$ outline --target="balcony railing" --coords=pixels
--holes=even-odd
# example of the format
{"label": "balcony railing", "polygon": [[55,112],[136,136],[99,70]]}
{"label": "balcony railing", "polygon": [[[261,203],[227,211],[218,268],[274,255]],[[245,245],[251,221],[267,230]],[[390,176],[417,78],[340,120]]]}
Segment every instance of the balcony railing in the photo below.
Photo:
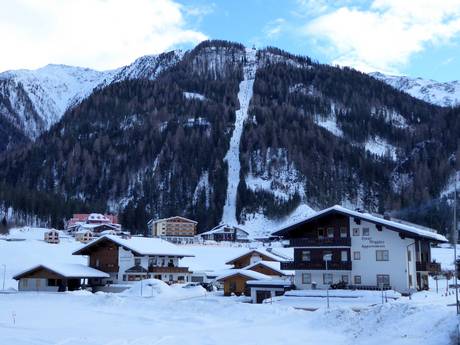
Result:
{"label": "balcony railing", "polygon": [[324,246],[351,246],[351,238],[347,237],[348,238],[293,238],[289,240],[288,247],[314,247],[319,246],[317,247]]}
{"label": "balcony railing", "polygon": [[435,272],[439,272],[441,271],[441,267],[440,263],[434,262],[416,262],[416,270],[418,271]]}
{"label": "balcony railing", "polygon": [[189,271],[188,267],[175,267],[153,266],[149,266],[148,270],[149,272],[160,273],[188,273]]}
{"label": "balcony railing", "polygon": [[[281,269],[284,270],[325,270],[326,266],[324,261],[320,262],[289,261],[285,262],[281,262]],[[352,261],[347,261],[345,262],[328,262],[327,269],[330,270],[352,270]]]}

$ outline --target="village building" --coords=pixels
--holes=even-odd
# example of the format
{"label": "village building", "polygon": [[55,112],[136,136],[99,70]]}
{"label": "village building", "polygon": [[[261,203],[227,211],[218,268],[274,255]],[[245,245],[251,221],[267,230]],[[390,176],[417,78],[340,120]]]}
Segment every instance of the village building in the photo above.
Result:
{"label": "village building", "polygon": [[233,265],[233,269],[228,270],[217,278],[216,281],[222,284],[224,288],[224,295],[228,296],[232,294],[240,295],[243,294],[247,296],[251,295],[250,288],[246,285],[247,281],[261,280],[265,281],[275,279],[286,281],[291,285],[294,271],[282,270],[280,266],[281,262],[287,258],[262,249],[252,249],[226,262],[229,265]]}
{"label": "village building", "polygon": [[60,236],[59,231],[55,229],[52,229],[44,233],[44,241],[51,244],[58,244],[60,241]]}
{"label": "village building", "polygon": [[162,219],[154,220],[153,219],[148,222],[148,228],[152,237],[158,237],[169,241],[175,243],[193,243],[196,233],[197,226],[197,222],[193,220],[178,216],[171,217]]}
{"label": "village building", "polygon": [[236,295],[243,295],[250,296],[250,290],[246,283],[247,281],[260,280],[265,280],[270,279],[270,277],[261,273],[249,270],[241,269],[234,269],[227,273],[216,278],[217,281],[222,283],[224,287],[224,295],[229,296],[233,294]]}
{"label": "village building", "polygon": [[67,232],[75,236],[76,233],[80,231],[89,230],[96,236],[100,234],[105,231],[112,230],[117,234],[121,234],[121,226],[118,222],[117,216],[113,215],[104,215],[97,213],[93,213],[89,214],[74,214],[73,218],[68,221],[66,228]]}
{"label": "village building", "polygon": [[98,270],[81,264],[57,264],[47,265],[40,264],[26,270],[14,276],[13,279],[18,280],[18,291],[36,291],[59,292],[77,290],[82,287],[82,283],[89,279],[100,279],[110,277],[107,273]]}
{"label": "village building", "polygon": [[93,240],[94,236],[93,232],[91,230],[83,229],[82,229],[77,231],[73,234],[75,239],[80,242],[83,243],[87,243]]}
{"label": "village building", "polygon": [[220,224],[212,229],[203,233],[199,234],[200,238],[204,241],[214,241],[219,242],[223,241],[236,242],[249,242],[249,233],[241,228],[235,226],[231,226],[227,224]]}
{"label": "village building", "polygon": [[286,291],[294,289],[295,287],[292,281],[288,280],[280,279],[262,279],[258,280],[250,280],[246,281],[246,285],[250,292],[252,303],[261,303],[265,300],[271,298],[284,295]]}
{"label": "village building", "polygon": [[428,289],[428,274],[440,270],[440,264],[432,261],[430,247],[431,243],[447,242],[446,238],[433,230],[405,222],[390,219],[385,217],[352,210],[339,206],[333,206],[317,213],[297,223],[281,229],[273,234],[284,239],[286,246],[294,248],[294,260],[281,263],[281,269],[295,270],[295,285],[297,289],[325,288],[333,284],[340,283],[354,289],[392,289],[404,293],[419,290]]}
{"label": "village building", "polygon": [[261,249],[251,249],[246,252],[226,262],[227,265],[232,265],[236,268],[244,268],[248,266],[261,261],[270,262],[278,262],[285,261],[286,257],[276,254],[267,250]]}
{"label": "village building", "polygon": [[107,273],[110,276],[102,279],[91,279],[89,283],[95,286],[103,286],[109,284],[121,284],[151,278],[162,280],[169,284],[176,283],[181,283],[190,281],[191,273],[187,267],[181,267],[179,264],[181,258],[194,256],[186,251],[167,241],[157,238],[134,237],[127,239],[109,235],[100,237],[73,253],[75,255],[84,255],[88,256],[89,266]]}

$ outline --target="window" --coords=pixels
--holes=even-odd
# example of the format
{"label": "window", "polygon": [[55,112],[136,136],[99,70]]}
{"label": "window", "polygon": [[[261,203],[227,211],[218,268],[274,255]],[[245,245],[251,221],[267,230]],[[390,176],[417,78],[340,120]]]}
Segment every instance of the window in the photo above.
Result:
{"label": "window", "polygon": [[302,261],[307,261],[308,263],[311,259],[311,254],[309,250],[303,250],[302,253]]}
{"label": "window", "polygon": [[348,232],[346,227],[341,227],[340,230],[340,237],[343,238],[347,238]]}
{"label": "window", "polygon": [[22,285],[24,288],[28,287],[28,279],[22,279],[21,281],[22,283]]}
{"label": "window", "polygon": [[388,250],[376,250],[376,261],[389,261],[389,254]]}
{"label": "window", "polygon": [[379,274],[381,275],[377,275],[377,284],[380,288],[383,284],[383,286],[389,286],[390,284],[390,277],[389,275]]}
{"label": "window", "polygon": [[410,288],[413,284],[412,280],[412,276],[413,275],[409,274],[409,286]]}
{"label": "window", "polygon": [[341,253],[341,261],[344,262],[348,261],[348,252],[346,250],[342,250]]}
{"label": "window", "polygon": [[324,273],[323,276],[323,283],[326,284],[332,284],[333,282],[333,274],[329,273]]}
{"label": "window", "polygon": [[411,259],[411,251],[408,250],[407,254],[408,256],[408,260],[410,263]]}
{"label": "window", "polygon": [[322,237],[323,239],[325,235],[325,231],[324,228],[318,228],[318,238],[322,239]]}
{"label": "window", "polygon": [[363,232],[362,236],[369,236],[370,231],[369,228],[363,228]]}
{"label": "window", "polygon": [[48,279],[47,282],[47,286],[57,286],[56,281],[55,279]]}
{"label": "window", "polygon": [[353,228],[353,236],[359,236],[360,234],[360,229],[358,228]]}
{"label": "window", "polygon": [[127,279],[127,275],[123,275],[123,281],[126,281]]}
{"label": "window", "polygon": [[156,257],[149,257],[148,262],[149,266],[156,266],[156,261],[157,263]]}
{"label": "window", "polygon": [[348,277],[348,275],[342,275],[341,280],[343,281],[341,282],[348,283],[349,282]]}
{"label": "window", "polygon": [[141,265],[141,259],[139,258],[135,258],[134,261],[135,266],[137,266]]}
{"label": "window", "polygon": [[353,251],[353,256],[354,260],[360,260],[360,253],[359,251],[355,251],[354,253]]}
{"label": "window", "polygon": [[328,228],[327,229],[327,237],[329,238],[333,238],[334,236],[334,228],[330,227]]}
{"label": "window", "polygon": [[361,284],[361,276],[357,275],[355,276],[354,277],[354,284],[358,284],[357,285]]}
{"label": "window", "polygon": [[311,274],[309,273],[302,273],[302,284],[311,284]]}

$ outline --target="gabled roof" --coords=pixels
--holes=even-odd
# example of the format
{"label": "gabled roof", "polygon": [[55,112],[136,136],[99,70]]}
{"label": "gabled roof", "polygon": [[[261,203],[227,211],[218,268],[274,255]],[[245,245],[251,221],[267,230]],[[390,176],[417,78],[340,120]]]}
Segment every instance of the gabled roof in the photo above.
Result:
{"label": "gabled roof", "polygon": [[286,236],[293,230],[295,230],[299,226],[328,215],[333,214],[340,214],[362,220],[379,225],[391,230],[399,232],[409,237],[424,238],[439,242],[447,242],[447,239],[433,230],[428,228],[418,226],[414,224],[403,223],[402,221],[383,219],[385,218],[370,214],[358,211],[354,211],[338,205],[336,205],[320,211],[310,216],[299,222],[290,225],[274,232],[272,235],[277,236]]}
{"label": "gabled roof", "polygon": [[224,280],[225,279],[233,276],[240,275],[252,280],[271,279],[271,277],[267,275],[257,272],[249,270],[243,269],[235,269],[237,270],[232,270],[229,272],[216,278],[216,281]]}
{"label": "gabled roof", "polygon": [[224,233],[224,229],[227,228],[233,228],[240,232],[243,232],[247,237],[249,234],[249,233],[241,228],[236,226],[231,226],[227,224],[220,224],[210,230],[199,234],[200,236],[203,235],[208,235],[218,233]]}
{"label": "gabled roof", "polygon": [[243,269],[247,270],[251,270],[255,267],[259,266],[263,266],[278,273],[280,275],[286,276],[287,275],[294,275],[296,271],[288,270],[281,270],[280,267],[280,262],[272,261],[264,261],[262,260],[249,265],[243,268]]}
{"label": "gabled roof", "polygon": [[198,222],[184,217],[178,216],[173,216],[171,217],[159,219],[152,219],[146,224],[150,225],[150,224],[162,221],[176,219],[178,218],[191,223],[197,224]]}
{"label": "gabled roof", "polygon": [[65,278],[106,278],[111,276],[106,273],[90,267],[80,264],[40,264],[19,273],[12,278],[17,280],[28,274],[40,269],[48,270],[56,274]]}
{"label": "gabled roof", "polygon": [[146,255],[159,255],[168,256],[191,257],[195,256],[187,251],[167,241],[158,238],[134,237],[127,239],[123,239],[117,236],[111,235],[104,235],[88,243],[72,254],[75,255],[87,255],[92,247],[104,241],[109,241],[114,243],[117,245],[132,251],[137,255],[141,256]]}
{"label": "gabled roof", "polygon": [[254,253],[258,253],[259,255],[268,257],[275,261],[285,261],[285,259],[279,256],[262,249],[250,249],[250,250],[226,262],[226,264],[231,265],[235,261],[246,256],[252,255]]}

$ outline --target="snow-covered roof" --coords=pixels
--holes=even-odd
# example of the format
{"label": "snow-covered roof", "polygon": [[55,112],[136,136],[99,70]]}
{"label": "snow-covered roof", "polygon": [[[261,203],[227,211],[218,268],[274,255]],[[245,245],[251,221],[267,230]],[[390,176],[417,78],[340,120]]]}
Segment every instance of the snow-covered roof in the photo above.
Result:
{"label": "snow-covered roof", "polygon": [[249,270],[243,269],[233,269],[227,273],[217,277],[216,280],[219,281],[235,275],[242,275],[250,279],[255,280],[259,280],[264,279],[268,280],[272,278],[271,277],[267,275],[257,272]]}
{"label": "snow-covered roof", "polygon": [[249,235],[249,233],[241,228],[240,227],[232,226],[231,226],[227,224],[220,224],[210,230],[199,234],[200,236],[203,235],[208,235],[218,233],[225,233],[225,228],[235,228],[237,231],[242,232],[247,236]]}
{"label": "snow-covered roof", "polygon": [[66,278],[103,278],[110,277],[109,274],[87,266],[82,264],[67,264],[64,263],[60,264],[40,264],[19,273],[12,277],[17,280],[25,276],[29,273],[39,269],[44,269],[55,273]]}
{"label": "snow-covered roof", "polygon": [[82,235],[89,233],[92,234],[94,233],[89,229],[79,229],[79,230],[75,232],[75,235],[81,234]]}
{"label": "snow-covered roof", "polygon": [[152,219],[147,223],[148,225],[159,222],[163,221],[167,221],[175,219],[180,219],[185,221],[188,222],[196,224],[199,222],[183,217],[179,216],[173,216],[171,217],[159,219]]}
{"label": "snow-covered roof", "polygon": [[88,216],[87,220],[92,220],[105,221],[109,222],[110,220],[105,216],[101,214],[97,213],[92,213]]}
{"label": "snow-covered roof", "polygon": [[248,285],[260,285],[264,286],[268,285],[272,286],[289,287],[293,285],[292,281],[280,279],[270,279],[264,280],[266,279],[262,279],[260,280],[249,280],[245,283]]}
{"label": "snow-covered roof", "polygon": [[113,229],[118,229],[118,226],[113,224],[107,223],[84,223],[79,225],[80,228],[89,229],[95,229],[101,227],[109,227]]}
{"label": "snow-covered roof", "polygon": [[96,244],[106,240],[113,242],[140,255],[163,255],[168,256],[191,257],[195,256],[187,251],[167,241],[158,238],[136,237],[125,239],[112,235],[104,235],[92,241],[73,253],[75,255],[85,255],[87,249],[89,249]]}
{"label": "snow-covered roof", "polygon": [[447,239],[442,235],[431,229],[424,227],[420,227],[414,224],[410,224],[395,220],[390,220],[371,214],[358,211],[354,211],[338,205],[336,205],[320,211],[310,216],[299,222],[290,225],[274,232],[273,235],[278,236],[282,236],[301,225],[331,213],[339,213],[383,226],[391,230],[397,231],[405,234],[408,236],[412,236],[426,238],[441,242],[447,242]]}
{"label": "snow-covered roof", "polygon": [[250,270],[255,267],[261,265],[273,270],[277,272],[281,275],[294,275],[296,271],[290,270],[281,270],[280,266],[280,262],[274,261],[266,261],[263,260],[256,262],[249,265],[243,268],[244,269],[246,270]]}
{"label": "snow-covered roof", "polygon": [[241,258],[246,256],[251,255],[254,253],[258,253],[259,254],[270,258],[276,261],[284,261],[284,258],[269,252],[267,250],[261,249],[251,249],[246,252],[226,262],[226,264],[228,264],[230,265],[235,261]]}

